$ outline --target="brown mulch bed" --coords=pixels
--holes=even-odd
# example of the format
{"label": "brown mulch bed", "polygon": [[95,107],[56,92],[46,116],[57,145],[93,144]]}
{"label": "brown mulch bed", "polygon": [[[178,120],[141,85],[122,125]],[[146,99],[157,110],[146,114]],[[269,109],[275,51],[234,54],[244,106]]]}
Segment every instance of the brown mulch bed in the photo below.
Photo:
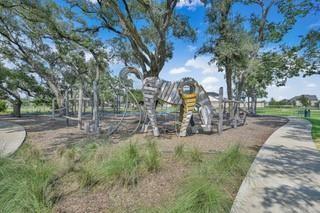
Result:
{"label": "brown mulch bed", "polygon": [[[162,135],[159,139],[156,139],[160,148],[162,152],[169,153],[173,152],[175,147],[180,144],[183,144],[185,148],[190,149],[196,148],[204,153],[214,153],[222,151],[233,145],[239,145],[250,151],[254,154],[257,152],[267,139],[274,131],[288,122],[289,121],[285,118],[269,116],[259,116],[255,117],[248,117],[245,125],[234,129],[231,128],[224,131],[222,135],[214,134],[209,135],[203,134],[196,134],[191,136],[185,137],[178,137],[173,134]],[[140,139],[147,138],[153,139],[152,135],[137,134],[130,140],[135,141],[144,141]]]}
{"label": "brown mulch bed", "polygon": [[[263,144],[272,133],[287,122],[287,119],[278,117],[261,116],[257,117],[248,117],[247,124],[241,127],[224,131],[222,135],[214,134],[208,135],[200,134],[179,138],[174,133],[163,135],[159,139],[154,139],[151,135],[137,134],[128,139],[124,140],[123,143],[131,141],[139,143],[143,143],[148,139],[156,140],[160,150],[162,151],[162,165],[161,170],[157,173],[152,173],[142,177],[136,186],[125,188],[117,185],[110,187],[98,187],[93,190],[85,191],[81,191],[77,190],[63,197],[55,206],[54,211],[59,212],[133,212],[142,207],[144,208],[157,206],[161,203],[169,201],[172,199],[180,182],[190,171],[190,166],[186,163],[176,160],[172,156],[175,147],[180,144],[184,144],[185,149],[191,149],[196,148],[204,153],[210,154],[222,151],[233,145],[240,144],[241,147],[255,155]],[[13,118],[1,115],[0,120],[9,120],[24,126],[28,133],[26,142],[39,148],[47,152],[53,152],[62,146],[66,146],[79,143],[88,137],[74,125],[67,127],[65,121],[61,120],[51,120],[46,116],[31,116],[19,118]]]}
{"label": "brown mulch bed", "polygon": [[146,176],[141,178],[135,186],[124,187],[119,185],[110,186],[105,188],[101,186],[87,192],[78,192],[65,197],[58,203],[56,205],[54,209],[55,212],[75,212],[79,213],[96,212],[137,212],[138,210],[151,208],[157,206],[161,203],[166,203],[173,199],[178,182],[179,183],[185,178],[189,171],[190,166],[171,157],[167,156],[162,156],[161,168],[159,172],[155,173],[150,173]]}

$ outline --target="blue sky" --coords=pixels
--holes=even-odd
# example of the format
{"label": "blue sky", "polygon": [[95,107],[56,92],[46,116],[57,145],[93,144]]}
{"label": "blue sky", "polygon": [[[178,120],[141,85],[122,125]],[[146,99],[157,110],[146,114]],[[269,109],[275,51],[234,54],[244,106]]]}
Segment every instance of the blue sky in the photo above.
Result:
{"label": "blue sky", "polygon": [[[166,63],[159,77],[169,80],[178,80],[184,77],[192,77],[199,81],[208,91],[217,91],[222,86],[226,88],[224,77],[224,73],[218,72],[215,64],[209,65],[210,56],[202,56],[194,58],[195,52],[202,44],[206,39],[206,34],[205,9],[199,0],[194,0],[190,4],[188,0],[181,0],[177,8],[177,11],[190,17],[190,23],[197,31],[197,42],[191,43],[186,41],[173,39],[174,49],[173,58]],[[280,87],[272,86],[268,87],[268,99],[273,98],[278,99],[289,98],[296,95],[305,94],[312,94],[317,95],[320,99],[320,75],[305,78],[297,77],[288,80],[286,86]],[[311,29],[311,28],[320,26],[320,15],[311,14],[306,17],[299,20],[283,39],[282,43],[293,45],[299,42],[299,36],[303,35]],[[249,7],[238,4],[233,9],[234,14],[240,13],[243,16],[249,17],[252,11],[258,11],[256,7],[253,6]],[[269,17],[272,20],[278,21],[282,18],[274,8]],[[116,75],[120,68],[123,66],[115,63],[111,67]],[[276,49],[280,44],[271,44],[265,48]],[[102,32],[99,36],[105,39],[110,36],[106,32]],[[88,0],[94,2],[96,0]]]}

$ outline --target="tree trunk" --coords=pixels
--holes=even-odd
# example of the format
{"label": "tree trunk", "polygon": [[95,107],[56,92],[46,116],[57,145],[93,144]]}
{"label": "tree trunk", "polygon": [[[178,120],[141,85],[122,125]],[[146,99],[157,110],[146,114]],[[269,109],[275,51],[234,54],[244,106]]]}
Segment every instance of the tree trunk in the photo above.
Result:
{"label": "tree trunk", "polygon": [[47,83],[49,87],[54,94],[57,102],[58,107],[61,108],[64,106],[64,99],[63,95],[60,90],[54,83],[49,80],[47,80]]}
{"label": "tree trunk", "polygon": [[244,73],[242,73],[239,78],[239,80],[237,84],[237,90],[236,99],[237,101],[241,101],[241,96],[243,91],[244,85],[245,80]]}
{"label": "tree trunk", "polygon": [[82,118],[83,102],[83,84],[84,83],[80,82],[79,89],[79,93],[78,108],[78,126],[81,130],[82,128]]}
{"label": "tree trunk", "polygon": [[233,97],[232,92],[232,69],[230,65],[228,65],[224,68],[226,68],[226,77],[227,91],[227,95],[229,100],[232,100],[233,99],[232,95]]}
{"label": "tree trunk", "polygon": [[257,102],[257,98],[258,97],[254,96],[253,107],[253,114],[256,115]]}
{"label": "tree trunk", "polygon": [[55,100],[53,97],[52,102],[52,119],[55,119]]}
{"label": "tree trunk", "polygon": [[[65,95],[65,104],[64,102],[65,108],[65,116],[69,116],[69,96],[68,91],[66,88]],[[68,118],[66,119],[67,125],[69,125],[69,119]]]}
{"label": "tree trunk", "polygon": [[218,129],[218,133],[221,134],[222,134],[223,128],[223,87],[220,87],[219,92],[219,114]]}
{"label": "tree trunk", "polygon": [[97,135],[99,132],[99,125],[98,108],[98,88],[96,79],[93,83],[93,119],[92,119],[94,122],[94,131]]}
{"label": "tree trunk", "polygon": [[19,100],[18,100],[14,102],[13,105],[13,112],[14,116],[19,117],[21,117],[21,108],[22,102]]}
{"label": "tree trunk", "polygon": [[227,91],[227,95],[229,100],[230,100],[228,103],[229,119],[231,119],[232,120],[234,116],[233,113],[233,103],[231,101],[232,99],[233,101],[232,88],[232,69],[230,65],[226,65],[228,66],[225,66],[226,70],[226,77]]}

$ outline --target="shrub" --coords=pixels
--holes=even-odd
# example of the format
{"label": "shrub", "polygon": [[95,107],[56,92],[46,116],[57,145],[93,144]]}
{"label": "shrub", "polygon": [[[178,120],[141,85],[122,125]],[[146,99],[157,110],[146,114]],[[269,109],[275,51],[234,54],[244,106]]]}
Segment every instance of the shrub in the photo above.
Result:
{"label": "shrub", "polygon": [[174,149],[175,156],[176,158],[180,158],[184,157],[184,144],[181,144],[177,145]]}
{"label": "shrub", "polygon": [[98,183],[99,181],[98,177],[99,178],[94,169],[95,168],[94,166],[92,167],[87,165],[85,166],[80,168],[78,172],[79,176],[78,175],[80,187],[84,188],[88,188],[92,187]]}
{"label": "shrub", "polygon": [[49,188],[50,182],[53,178],[53,167],[44,161],[37,159],[30,161],[7,159],[0,159],[0,212],[50,212],[52,204],[46,194],[48,193],[47,189]]}
{"label": "shrub", "polygon": [[5,101],[4,100],[0,100],[0,112],[5,112],[7,110],[7,106]]}
{"label": "shrub", "polygon": [[[182,184],[175,200],[164,212],[229,212],[232,204],[232,194],[237,190],[251,163],[251,158],[240,150],[239,146],[235,146],[216,156],[212,159],[201,163],[196,166],[193,172]],[[198,155],[199,154],[192,154],[196,160]],[[198,151],[193,151],[193,153],[198,153]]]}
{"label": "shrub", "polygon": [[149,142],[147,145],[144,158],[144,162],[148,171],[153,172],[155,172],[159,170],[160,168],[160,153],[158,150],[158,148],[155,142]]}
{"label": "shrub", "polygon": [[192,213],[193,212],[205,213],[212,212],[228,212],[231,204],[232,200],[226,196],[226,195],[220,187],[214,183],[211,182],[208,178],[204,177],[191,177],[193,178],[187,179],[181,190],[178,194],[178,198],[174,204],[170,209],[169,212],[183,213],[188,212]]}
{"label": "shrub", "polygon": [[212,173],[220,173],[218,174],[224,173],[229,176],[234,176],[235,174],[243,176],[245,176],[251,164],[252,159],[246,154],[242,152],[239,146],[233,146],[224,152],[218,155],[215,160],[211,163],[211,167]]}
{"label": "shrub", "polygon": [[108,145],[103,145],[97,148],[90,150],[81,158],[80,167],[77,172],[78,172],[79,182],[82,187],[91,187],[98,183],[109,183],[113,184],[117,182],[124,186],[135,185],[144,172],[157,172],[160,168],[160,152],[159,152],[155,142],[150,142],[145,146],[139,147],[135,144],[131,144],[118,148],[111,153]]}
{"label": "shrub", "polygon": [[202,162],[202,156],[200,152],[197,148],[193,148],[193,149],[190,154],[191,161],[196,162]]}
{"label": "shrub", "polygon": [[111,180],[112,182],[119,181],[121,184],[126,186],[136,184],[140,173],[141,163],[142,159],[138,151],[137,145],[131,144],[123,148],[119,151],[112,155],[111,158],[101,164],[99,170],[101,175],[103,179]]}

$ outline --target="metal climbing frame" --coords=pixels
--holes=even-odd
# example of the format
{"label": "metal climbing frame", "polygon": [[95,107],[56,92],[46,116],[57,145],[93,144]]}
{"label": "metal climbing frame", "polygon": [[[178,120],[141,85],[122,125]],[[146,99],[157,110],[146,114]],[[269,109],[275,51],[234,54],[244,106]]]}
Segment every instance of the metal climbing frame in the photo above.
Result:
{"label": "metal climbing frame", "polygon": [[[156,105],[158,100],[161,100],[169,104],[181,106],[181,126],[179,136],[186,136],[186,130],[190,122],[193,110],[198,106],[202,123],[202,127],[204,131],[212,131],[212,119],[214,111],[206,92],[193,78],[185,78],[177,82],[172,82],[163,80],[156,77],[147,77],[143,78],[143,73],[132,67],[126,67],[119,72],[120,79],[124,82],[128,81],[127,75],[132,72],[137,78],[142,80],[142,90],[144,101],[144,121],[142,125],[142,131],[147,132],[150,124],[152,128],[154,136],[160,136],[156,113]],[[186,94],[182,89],[187,85],[192,92],[190,94]]]}

